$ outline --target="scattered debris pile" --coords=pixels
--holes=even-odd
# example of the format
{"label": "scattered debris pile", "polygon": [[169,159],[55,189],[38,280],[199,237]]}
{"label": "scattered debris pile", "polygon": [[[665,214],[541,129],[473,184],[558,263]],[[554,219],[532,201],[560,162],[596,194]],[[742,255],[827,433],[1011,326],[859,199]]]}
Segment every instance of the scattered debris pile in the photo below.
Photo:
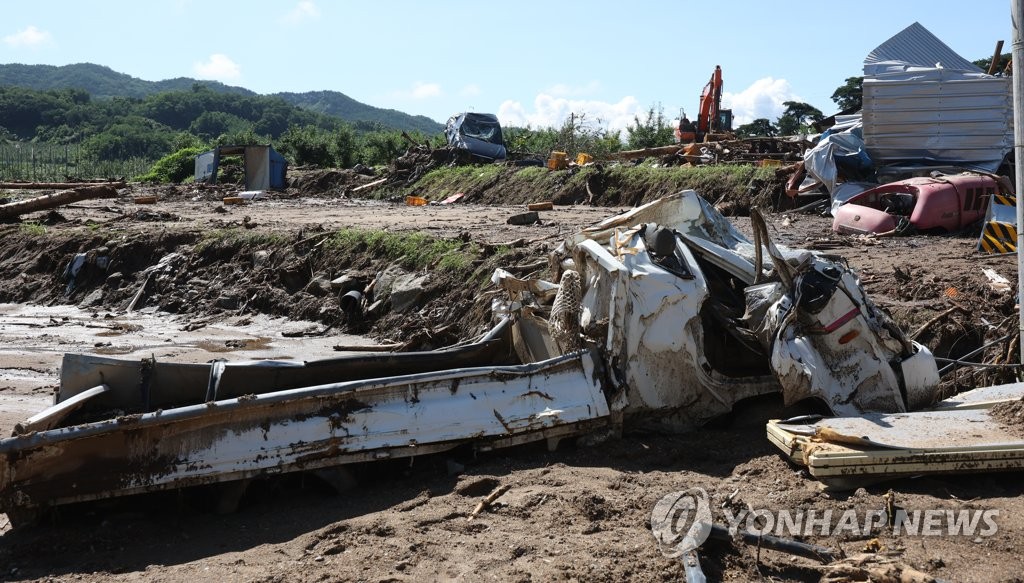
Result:
{"label": "scattered debris pile", "polygon": [[[473,343],[434,351],[356,355],[315,362],[267,361],[197,364],[127,361],[88,355],[65,354],[55,405],[22,424],[22,433],[0,441],[0,508],[22,522],[38,510],[66,503],[378,459],[416,456],[464,445],[486,449],[619,430],[620,424],[680,431],[703,424],[747,397],[781,391],[787,403],[816,397],[835,413],[903,412],[933,401],[938,377],[929,351],[909,340],[866,297],[854,274],[840,262],[774,246],[761,219],[753,244],[692,190],[634,209],[572,236],[549,257],[559,283],[519,278],[499,268],[492,280],[508,293],[508,299],[492,298],[495,327]],[[183,257],[171,252],[149,270],[127,310],[136,308],[149,283],[182,271]],[[391,284],[391,303],[399,304],[397,285]]]}

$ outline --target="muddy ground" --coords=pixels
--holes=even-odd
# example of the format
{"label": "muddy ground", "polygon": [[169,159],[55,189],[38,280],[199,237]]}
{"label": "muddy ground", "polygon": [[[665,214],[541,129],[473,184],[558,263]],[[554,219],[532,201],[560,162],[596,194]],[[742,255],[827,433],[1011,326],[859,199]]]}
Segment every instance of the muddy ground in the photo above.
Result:
{"label": "muddy ground", "polygon": [[[700,432],[676,436],[630,434],[595,446],[564,442],[556,452],[532,445],[478,456],[466,451],[352,468],[358,485],[339,494],[311,475],[256,481],[235,513],[216,514],[216,491],[201,489],[65,508],[39,525],[13,531],[0,515],[0,580],[25,581],[525,581],[683,581],[682,563],[662,556],[649,530],[650,510],[664,494],[692,487],[705,488],[719,513],[724,503],[774,509],[882,510],[890,487],[899,507],[914,509],[998,509],[998,532],[988,537],[809,537],[808,541],[852,555],[871,549],[874,564],[896,561],[947,581],[1019,581],[1024,569],[1024,490],[1019,473],[909,479],[831,494],[778,454],[764,436],[764,420],[788,413],[773,399],[761,399]],[[222,190],[188,186],[145,188],[135,186],[114,200],[84,202],[0,227],[0,433],[48,404],[63,352],[86,352],[198,362],[216,358],[322,358],[336,355],[335,346],[396,342],[406,349],[434,347],[474,336],[488,326],[486,274],[499,265],[525,273],[542,270],[544,255],[561,237],[619,211],[614,207],[564,206],[540,213],[540,224],[516,226],[505,221],[523,207],[480,204],[412,207],[396,202],[351,200],[338,191],[286,193],[244,205],[221,206]],[[941,356],[955,358],[1016,331],[1013,293],[994,289],[981,271],[989,267],[1015,282],[1015,257],[978,257],[974,235],[872,239],[834,236],[826,218],[775,212],[768,219],[780,242],[844,256],[857,269],[874,300]],[[813,561],[750,547],[708,542],[700,556],[710,580],[817,581],[830,570]],[[454,268],[411,267],[370,244],[343,249],[324,244],[337,231],[354,226],[457,240],[469,261]],[[342,310],[330,280],[346,275],[365,287],[390,268],[427,276],[423,294],[404,312],[386,309],[356,319]],[[1012,374],[986,369],[947,376],[943,386],[948,393],[1012,379]],[[478,501],[500,483],[512,487],[491,509],[468,521]],[[1009,339],[971,358],[1002,363],[1017,350]],[[133,197],[154,192],[161,197],[156,205],[134,204]],[[85,253],[79,275],[64,274],[77,253]],[[150,273],[145,270],[172,253],[180,254]],[[133,313],[125,310],[142,288]]]}

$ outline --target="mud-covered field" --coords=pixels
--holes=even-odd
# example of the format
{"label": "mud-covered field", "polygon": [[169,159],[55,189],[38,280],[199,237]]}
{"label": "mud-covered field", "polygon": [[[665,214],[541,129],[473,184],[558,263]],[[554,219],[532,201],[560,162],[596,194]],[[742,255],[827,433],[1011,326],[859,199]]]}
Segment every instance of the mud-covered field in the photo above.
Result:
{"label": "mud-covered field", "polygon": [[[905,565],[947,581],[1011,581],[1024,571],[1024,506],[1020,473],[907,479],[840,494],[828,493],[771,447],[764,435],[764,420],[788,413],[773,399],[744,404],[735,414],[700,432],[675,436],[629,434],[597,444],[563,443],[554,453],[533,445],[476,456],[467,451],[353,467],[354,485],[337,492],[312,475],[256,481],[235,513],[217,514],[215,490],[201,489],[65,508],[36,526],[12,530],[0,515],[0,579],[53,581],[371,581],[476,580],[678,581],[684,578],[681,562],[662,555],[648,526],[655,501],[671,492],[699,486],[708,492],[719,519],[726,508],[806,509],[869,512],[885,509],[889,488],[896,505],[905,509],[997,509],[998,532],[990,536],[830,536],[805,539],[851,556],[870,551],[867,567],[894,571]],[[200,362],[215,358],[323,358],[337,355],[336,347],[379,343],[406,349],[435,348],[472,337],[487,329],[491,294],[486,278],[498,265],[522,274],[546,270],[546,254],[563,236],[622,210],[610,206],[560,206],[541,212],[539,225],[507,225],[524,207],[477,203],[412,207],[399,202],[352,200],[337,192],[295,189],[244,205],[221,205],[222,189],[179,186],[127,189],[116,199],[83,202],[0,226],[0,432],[46,406],[65,351]],[[775,212],[768,219],[780,243],[844,256],[856,270],[874,300],[941,357],[963,358],[986,342],[1008,337],[969,360],[1016,361],[1016,312],[1013,292],[995,289],[981,270],[989,268],[1016,282],[1015,257],[976,256],[974,235],[869,239],[834,236],[828,218]],[[817,580],[856,572],[756,547],[714,541],[702,547],[701,562],[710,580]],[[422,291],[406,307],[355,314],[343,310],[338,297],[348,289],[383,290],[382,281],[417,277]],[[989,368],[958,371],[942,384],[948,393],[1014,379],[1008,372]],[[511,487],[492,507],[470,521],[477,503],[500,484]],[[354,235],[351,227],[393,234],[393,238]],[[157,193],[156,205],[134,204],[135,195]],[[434,258],[427,250],[437,238],[448,242]],[[76,274],[66,271],[77,254],[84,254]],[[738,216],[736,223],[746,231],[750,221]]]}

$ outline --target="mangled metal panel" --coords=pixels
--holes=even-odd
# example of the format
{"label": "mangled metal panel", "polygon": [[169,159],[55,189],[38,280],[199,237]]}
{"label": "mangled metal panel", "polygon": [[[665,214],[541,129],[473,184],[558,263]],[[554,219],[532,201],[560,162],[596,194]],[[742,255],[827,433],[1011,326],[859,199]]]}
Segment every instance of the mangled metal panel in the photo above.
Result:
{"label": "mangled metal panel", "polygon": [[1024,393],[1024,383],[982,388],[940,403],[932,410],[898,414],[866,413],[855,417],[819,418],[801,418],[785,421],[770,421],[767,426],[768,439],[795,464],[805,466],[811,475],[832,489],[849,489],[884,480],[917,475],[987,472],[1024,469],[1024,436],[991,414],[992,407],[1000,403],[1020,400]]}
{"label": "mangled metal panel", "polygon": [[946,164],[991,172],[996,171],[1013,145],[1012,114],[1012,87],[1008,78],[989,76],[954,52],[916,22],[874,50],[865,60],[863,90],[863,135],[868,154],[879,165],[907,162]]}
{"label": "mangled metal panel", "polygon": [[923,162],[954,165],[991,172],[996,171],[1013,145],[1012,114],[1012,87],[1008,78],[949,79],[947,73],[939,71],[908,80],[892,80],[879,77],[864,80],[864,141],[869,154],[879,164],[910,162]]}
{"label": "mangled metal panel", "polygon": [[864,61],[864,76],[871,76],[910,66],[933,68],[941,67],[946,69],[978,73],[982,72],[980,68],[958,54],[919,23],[915,22],[871,51]]}
{"label": "mangled metal panel", "polygon": [[220,146],[196,156],[194,177],[197,182],[216,183],[221,157],[225,155],[241,155],[243,159],[246,190],[283,190],[286,186],[287,160],[270,145],[251,145],[249,146]]}
{"label": "mangled metal panel", "polygon": [[496,447],[577,434],[604,424],[610,411],[601,388],[601,366],[588,351],[528,365],[463,369],[355,381],[256,394],[133,415],[126,415],[0,440],[0,511],[50,505],[251,477],[256,475],[318,468],[360,461],[420,455],[449,449],[467,442],[482,447]]}

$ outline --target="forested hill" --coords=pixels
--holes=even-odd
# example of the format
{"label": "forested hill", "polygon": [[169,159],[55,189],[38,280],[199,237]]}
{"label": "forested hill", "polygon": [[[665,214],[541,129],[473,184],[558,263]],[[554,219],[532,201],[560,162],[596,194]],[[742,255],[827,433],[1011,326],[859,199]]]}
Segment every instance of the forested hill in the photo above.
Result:
{"label": "forested hill", "polygon": [[[62,66],[11,64],[0,64],[0,87],[22,87],[41,91],[69,89],[83,90],[96,100],[120,97],[141,99],[162,92],[191,90],[198,84],[216,93],[231,94],[241,97],[254,97],[257,93],[241,87],[231,86],[215,81],[198,80],[184,77],[158,81],[148,81],[117,72],[107,67],[89,63],[80,63]],[[417,131],[430,135],[439,133],[443,128],[441,124],[424,116],[414,116],[394,110],[374,107],[357,101],[337,91],[315,91],[302,93],[279,93],[268,97],[279,97],[287,103],[319,113],[337,117],[357,127],[382,127],[396,130]]]}

